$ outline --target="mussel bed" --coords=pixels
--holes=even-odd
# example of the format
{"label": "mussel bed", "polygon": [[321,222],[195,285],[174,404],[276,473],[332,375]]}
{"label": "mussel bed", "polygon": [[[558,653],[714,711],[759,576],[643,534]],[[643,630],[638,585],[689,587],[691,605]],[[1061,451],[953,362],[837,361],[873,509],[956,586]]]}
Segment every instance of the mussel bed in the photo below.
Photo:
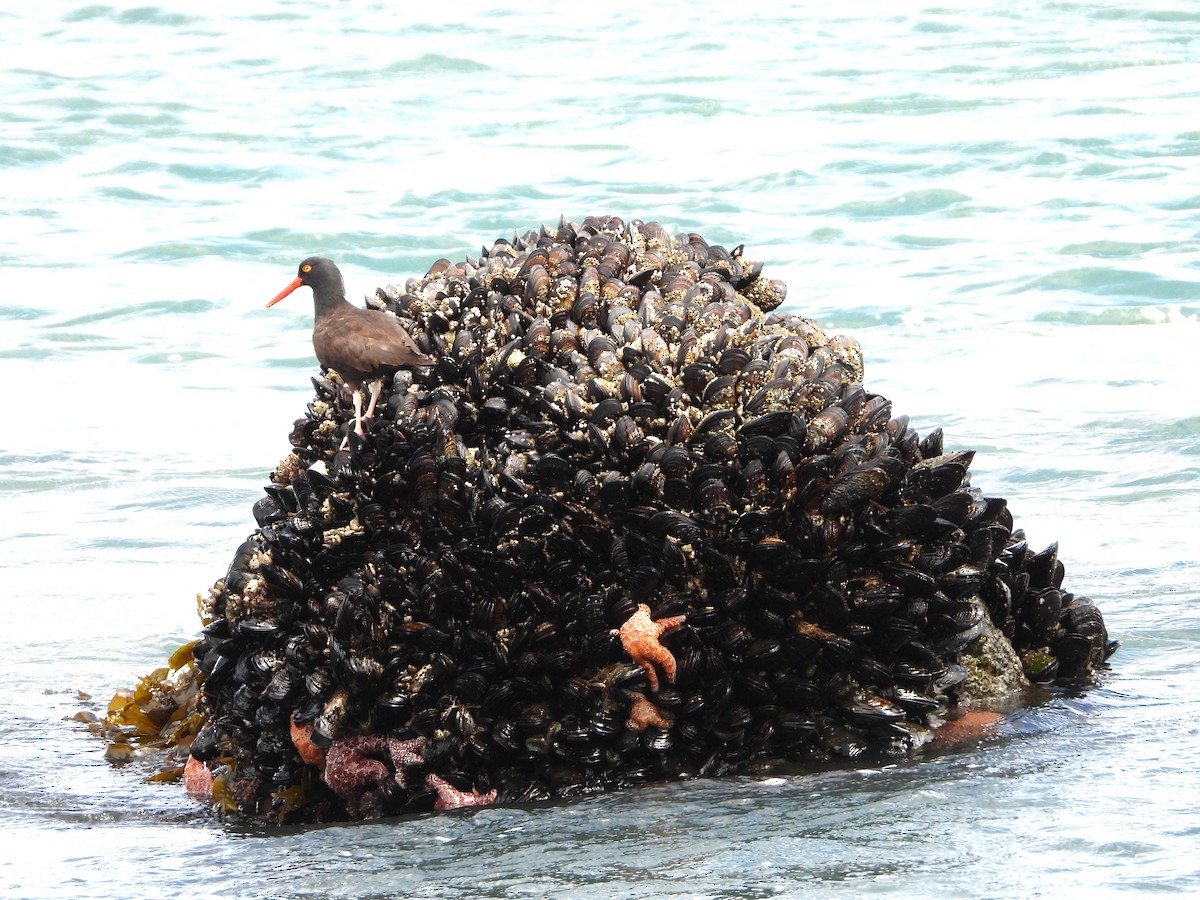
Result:
{"label": "mussel bed", "polygon": [[[945,451],[940,429],[920,437],[884,397],[864,389],[860,346],[780,307],[787,290],[742,253],[648,223],[605,215],[500,240],[460,263],[438,260],[425,276],[381,289],[368,303],[397,315],[436,365],[397,373],[364,439],[355,436],[349,394],[334,372],[313,379],[316,393],[254,513],[258,524],[204,604],[204,630],[194,649],[202,725],[189,753],[216,777],[213,794],[229,811],[278,819],[325,822],[430,809],[442,783],[480,801],[521,802],[743,770],[756,761],[908,754],[925,744],[938,724],[998,693],[979,672],[999,672],[1001,694],[1029,683],[1086,683],[1113,649],[1095,605],[1064,590],[1056,545],[1035,553],[1003,501],[970,485],[971,450]],[[629,657],[618,631],[644,603],[654,620],[683,616],[660,640],[676,671]]]}

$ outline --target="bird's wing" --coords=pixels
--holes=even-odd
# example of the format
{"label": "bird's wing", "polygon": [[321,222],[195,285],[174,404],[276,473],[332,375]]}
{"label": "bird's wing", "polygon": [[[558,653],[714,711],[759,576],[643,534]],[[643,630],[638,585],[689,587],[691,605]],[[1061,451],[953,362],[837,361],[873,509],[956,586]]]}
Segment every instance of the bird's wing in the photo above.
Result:
{"label": "bird's wing", "polygon": [[403,366],[422,365],[431,362],[430,358],[423,354],[413,338],[395,317],[383,312],[370,310],[382,324],[371,349],[380,366]]}
{"label": "bird's wing", "polygon": [[378,310],[366,310],[372,325],[377,326],[371,330],[371,340],[362,350],[366,358],[371,360],[373,366],[380,368],[388,366],[415,366],[424,365],[431,361],[421,350],[408,332],[396,317]]}
{"label": "bird's wing", "polygon": [[314,332],[314,345],[318,358],[323,365],[336,369],[340,374],[359,373],[365,379],[387,370],[404,366],[425,365],[432,361],[422,353],[414,341],[396,318],[381,311],[359,309],[353,314],[331,318]]}

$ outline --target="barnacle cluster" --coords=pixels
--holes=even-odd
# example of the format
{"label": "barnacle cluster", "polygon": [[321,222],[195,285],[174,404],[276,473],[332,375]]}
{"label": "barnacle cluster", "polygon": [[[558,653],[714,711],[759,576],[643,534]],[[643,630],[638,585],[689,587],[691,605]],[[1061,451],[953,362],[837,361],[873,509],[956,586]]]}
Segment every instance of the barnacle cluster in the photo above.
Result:
{"label": "barnacle cluster", "polygon": [[591,216],[496,243],[458,264],[439,259],[425,276],[382,289],[368,302],[396,314],[435,364],[397,374],[363,440],[353,433],[348,393],[333,372],[314,380],[316,395],[291,435],[292,449],[254,509],[258,525],[206,602],[208,622],[195,649],[204,725],[191,746],[192,764],[215,778],[213,794],[243,813],[312,820],[365,817],[445,806],[548,798],[743,769],[754,760],[908,753],[957,710],[989,694],[977,672],[1007,668],[1007,684],[1087,681],[1112,649],[1096,606],[1063,590],[1056,546],[1034,553],[1004,503],[969,485],[970,451],[944,451],[940,429],[921,438],[884,398],[864,388],[860,346],[780,307],[786,288],[743,254],[651,223]]}

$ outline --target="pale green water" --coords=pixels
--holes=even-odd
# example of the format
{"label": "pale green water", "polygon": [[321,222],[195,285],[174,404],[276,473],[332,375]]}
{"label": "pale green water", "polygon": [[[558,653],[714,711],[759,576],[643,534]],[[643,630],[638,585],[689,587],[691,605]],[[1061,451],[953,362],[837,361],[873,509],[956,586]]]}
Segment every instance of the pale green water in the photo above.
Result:
{"label": "pale green water", "polygon": [[[532,896],[1054,896],[1065,892],[1188,893],[1200,888],[1198,742],[1200,478],[1200,256],[1200,13],[1190,3],[838,4],[799,3],[769,15],[720,3],[540,8],[451,3],[405,14],[388,4],[251,2],[114,6],[54,2],[0,15],[0,371],[10,402],[0,430],[0,671],[0,894],[17,897]],[[1018,715],[1009,737],[982,747],[878,770],[678,784],[546,808],[278,833],[250,832],[210,821],[172,787],[147,786],[102,762],[99,746],[65,719],[78,710],[77,689],[104,698],[153,666],[196,628],[192,598],[218,578],[253,521],[249,511],[311,391],[307,304],[262,309],[310,252],[339,260],[353,295],[422,272],[438,256],[460,257],[498,236],[600,211],[661,221],[746,250],[790,284],[789,306],[862,341],[868,382],[923,432],[942,425],[949,446],[977,448],[973,483],[1006,498],[1036,545],[1059,539],[1072,590],[1095,597],[1122,647],[1101,689]]]}

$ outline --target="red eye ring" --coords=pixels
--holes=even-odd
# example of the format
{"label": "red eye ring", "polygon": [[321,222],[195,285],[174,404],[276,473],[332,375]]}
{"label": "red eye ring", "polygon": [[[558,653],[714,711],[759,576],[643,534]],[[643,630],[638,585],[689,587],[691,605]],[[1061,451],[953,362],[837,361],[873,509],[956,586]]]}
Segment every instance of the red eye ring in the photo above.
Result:
{"label": "red eye ring", "polygon": [[303,265],[300,270],[305,273],[310,273],[312,270],[312,266],[308,264]]}

